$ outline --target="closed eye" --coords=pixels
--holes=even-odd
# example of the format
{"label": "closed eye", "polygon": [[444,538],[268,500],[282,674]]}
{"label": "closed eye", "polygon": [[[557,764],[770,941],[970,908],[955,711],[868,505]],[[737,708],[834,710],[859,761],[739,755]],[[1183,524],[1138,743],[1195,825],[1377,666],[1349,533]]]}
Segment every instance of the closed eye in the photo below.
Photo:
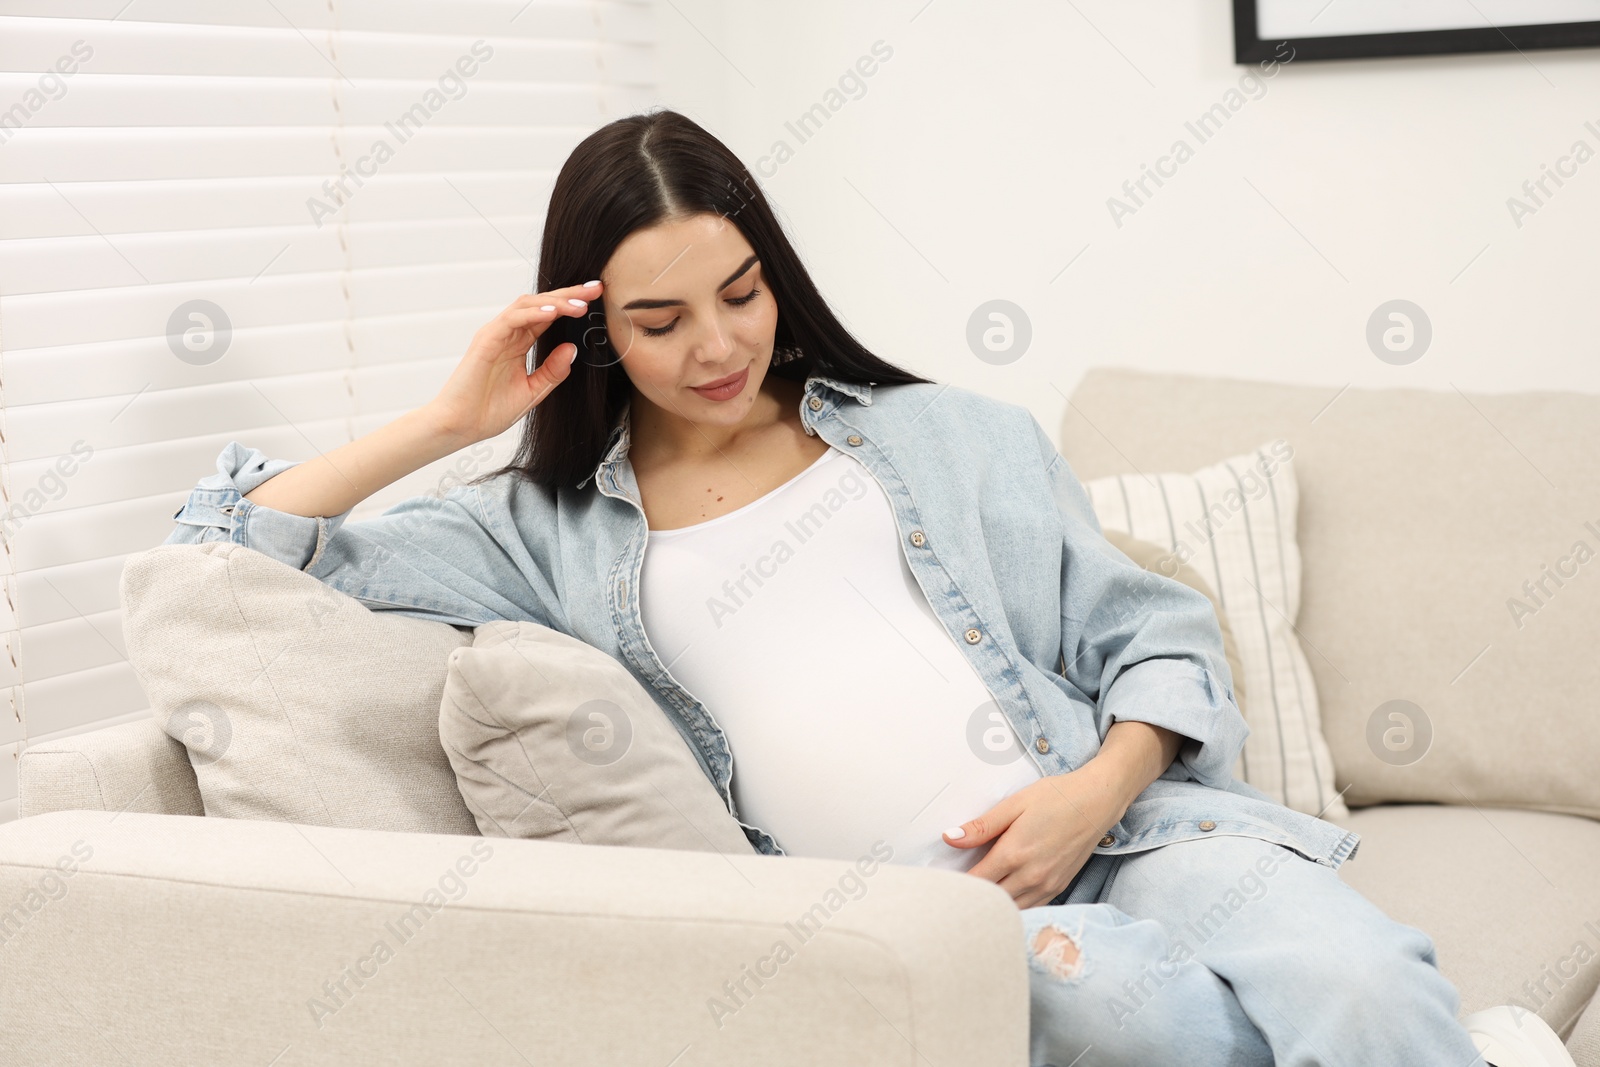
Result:
{"label": "closed eye", "polygon": [[[675,327],[678,320],[674,319],[666,325],[658,328],[642,327],[643,334],[649,337],[658,337],[671,332]],[[762,291],[757,287],[752,289],[750,293],[738,298],[731,298],[727,302],[732,305],[741,307],[750,303]]]}

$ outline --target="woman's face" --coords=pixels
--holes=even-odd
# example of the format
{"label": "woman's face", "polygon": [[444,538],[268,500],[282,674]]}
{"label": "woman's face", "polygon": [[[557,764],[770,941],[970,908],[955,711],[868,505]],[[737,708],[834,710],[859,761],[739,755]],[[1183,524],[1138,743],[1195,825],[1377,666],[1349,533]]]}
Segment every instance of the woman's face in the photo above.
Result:
{"label": "woman's face", "polygon": [[[633,232],[619,245],[601,272],[607,335],[638,395],[668,414],[695,423],[734,427],[751,411],[771,359],[778,314],[777,305],[754,252],[738,227],[719,215],[701,214]],[[694,388],[732,376],[744,375],[743,385],[731,396],[708,395]]]}

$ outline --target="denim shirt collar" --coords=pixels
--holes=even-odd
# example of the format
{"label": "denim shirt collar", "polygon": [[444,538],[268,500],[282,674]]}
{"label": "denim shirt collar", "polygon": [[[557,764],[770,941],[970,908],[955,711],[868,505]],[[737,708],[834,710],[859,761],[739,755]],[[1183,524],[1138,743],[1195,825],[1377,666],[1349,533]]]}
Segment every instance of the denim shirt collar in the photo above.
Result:
{"label": "denim shirt collar", "polygon": [[[801,409],[802,422],[809,427],[811,423],[811,413],[825,414],[838,404],[837,399],[829,406],[829,392],[852,398],[865,407],[872,404],[872,384],[848,382],[826,376],[812,375],[806,379]],[[629,450],[631,439],[631,395],[625,402],[608,438],[605,454],[594,470],[576,488],[580,489],[592,478],[598,480],[602,472],[622,462]],[[820,403],[811,405],[814,397]]]}

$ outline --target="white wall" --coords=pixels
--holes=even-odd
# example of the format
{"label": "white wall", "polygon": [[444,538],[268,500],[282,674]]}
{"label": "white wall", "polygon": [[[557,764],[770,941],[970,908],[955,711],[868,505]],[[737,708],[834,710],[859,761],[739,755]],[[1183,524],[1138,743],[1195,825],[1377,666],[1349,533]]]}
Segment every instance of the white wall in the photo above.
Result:
{"label": "white wall", "polygon": [[[753,166],[781,138],[798,149],[764,184],[826,295],[869,348],[920,373],[1027,405],[1053,431],[1084,367],[1108,364],[1340,386],[1411,386],[1493,392],[1540,388],[1600,392],[1600,263],[1600,157],[1590,159],[1516,226],[1506,201],[1583,141],[1600,154],[1600,49],[1377,60],[1290,62],[1238,99],[1224,127],[1203,144],[1185,128],[1252,70],[1232,64],[1231,14],[1226,0],[979,4],[970,0],[919,0],[873,5],[826,0],[794,4],[677,0],[657,5],[663,102],[697,119]],[[1418,303],[1433,324],[1431,347],[1409,366],[1381,362],[1366,345],[1366,321],[1379,304],[1398,297]],[[994,297],[1016,302],[1032,320],[1032,347],[1008,366],[979,361],[965,342],[969,314]],[[893,54],[806,144],[785,129],[881,38]],[[1195,153],[1118,228],[1106,202],[1182,137]]]}

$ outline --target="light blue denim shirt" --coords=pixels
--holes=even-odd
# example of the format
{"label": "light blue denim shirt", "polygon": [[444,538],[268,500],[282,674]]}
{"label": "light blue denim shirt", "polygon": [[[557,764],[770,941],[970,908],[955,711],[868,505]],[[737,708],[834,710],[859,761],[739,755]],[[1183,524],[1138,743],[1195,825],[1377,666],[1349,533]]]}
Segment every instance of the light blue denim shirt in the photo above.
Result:
{"label": "light blue denim shirt", "polygon": [[[1141,793],[1096,853],[1133,852],[1207,835],[1243,835],[1278,843],[1334,869],[1357,850],[1357,834],[1280,805],[1231,773],[1249,731],[1235,702],[1217,620],[1209,599],[1185,585],[1141,568],[1105,541],[1085,490],[1028,409],[955,386],[921,383],[872,386],[808,377],[799,413],[806,432],[857,458],[880,483],[892,507],[904,557],[932,608],[990,692],[1043,775],[1065,774],[1093,758],[1113,721],[1135,719],[1171,729],[1185,738],[1174,764]],[[581,485],[552,492],[510,475],[405,500],[367,521],[295,516],[241,498],[292,464],[231,441],[179,511],[167,545],[226,539],[276,558],[377,610],[468,627],[499,619],[536,621],[604,651],[630,670],[677,728],[736,819],[731,751],[710,710],[672,677],[646,640],[637,592],[648,529],[628,451],[631,421],[626,407],[614,427],[604,458]],[[771,834],[740,820],[758,852],[784,854]]]}

